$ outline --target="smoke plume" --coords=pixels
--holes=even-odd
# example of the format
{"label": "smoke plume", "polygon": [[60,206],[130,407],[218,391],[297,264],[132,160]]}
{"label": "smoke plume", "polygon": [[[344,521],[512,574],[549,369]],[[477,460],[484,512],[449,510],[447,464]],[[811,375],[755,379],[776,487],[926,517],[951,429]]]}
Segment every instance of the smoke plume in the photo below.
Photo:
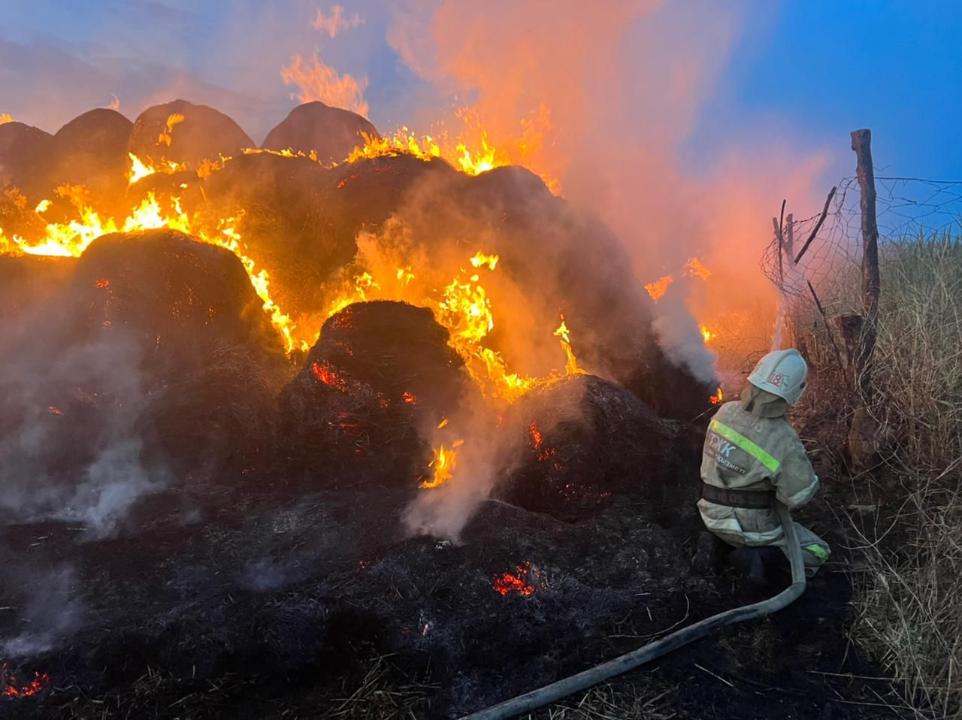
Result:
{"label": "smoke plume", "polygon": [[139,351],[122,333],[101,333],[91,339],[70,343],[60,332],[39,333],[26,321],[18,333],[4,334],[0,341],[0,385],[3,389],[4,432],[0,438],[0,484],[5,490],[0,496],[0,519],[9,524],[56,519],[85,524],[88,538],[100,538],[114,533],[139,498],[162,489],[167,477],[163,468],[144,466],[140,457],[142,441],[135,424],[146,403],[139,368]]}

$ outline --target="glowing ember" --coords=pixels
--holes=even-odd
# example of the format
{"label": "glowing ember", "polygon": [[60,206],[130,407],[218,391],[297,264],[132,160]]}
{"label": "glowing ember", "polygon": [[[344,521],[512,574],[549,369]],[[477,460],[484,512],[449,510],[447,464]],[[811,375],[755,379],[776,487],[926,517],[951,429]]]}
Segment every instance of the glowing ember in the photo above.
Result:
{"label": "glowing ember", "polygon": [[646,284],[645,288],[652,300],[657,301],[661,299],[667,291],[668,287],[674,282],[674,278],[670,275],[666,275],[653,282]]}
{"label": "glowing ember", "polygon": [[47,673],[35,672],[32,680],[26,683],[22,683],[5,664],[0,664],[0,697],[12,699],[30,697],[36,695],[49,685],[51,680]]}
{"label": "glowing ember", "polygon": [[63,416],[64,412],[56,406],[50,405],[48,409],[49,414],[56,416]]}
{"label": "glowing ember", "polygon": [[717,389],[715,394],[711,395],[709,399],[712,405],[716,405],[722,403],[724,400],[724,393],[720,385]]}
{"label": "glowing ember", "polygon": [[451,448],[447,448],[443,445],[433,451],[434,455],[433,459],[429,466],[433,468],[433,477],[420,483],[421,489],[434,489],[446,483],[453,477],[453,473],[456,466],[457,456],[454,447],[462,443],[456,443]]}
{"label": "glowing ember", "polygon": [[314,360],[311,365],[311,372],[317,381],[343,392],[347,390],[347,382],[342,378],[326,363],[322,364]]}
{"label": "glowing ember", "polygon": [[443,429],[447,427],[449,423],[449,419],[445,418],[441,420],[441,422],[437,425],[437,429]]}
{"label": "glowing ember", "polygon": [[536,586],[529,582],[529,576],[532,570],[530,561],[526,561],[515,568],[513,572],[509,571],[494,576],[492,580],[492,588],[502,596],[507,596],[513,592],[517,593],[523,597],[529,597],[536,592]]}
{"label": "glowing ember", "polygon": [[542,434],[538,428],[536,422],[532,422],[529,427],[529,433],[532,443],[535,448],[541,448],[544,440]]}
{"label": "glowing ember", "polygon": [[416,396],[412,393],[406,390],[402,395],[402,399],[405,404],[415,405],[417,402]]}

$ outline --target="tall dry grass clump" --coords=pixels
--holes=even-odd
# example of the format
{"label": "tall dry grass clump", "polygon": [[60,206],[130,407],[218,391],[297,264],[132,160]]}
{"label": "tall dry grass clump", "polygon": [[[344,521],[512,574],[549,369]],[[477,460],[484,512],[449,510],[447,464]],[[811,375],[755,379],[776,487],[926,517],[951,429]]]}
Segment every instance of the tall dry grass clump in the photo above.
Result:
{"label": "tall dry grass clump", "polygon": [[887,243],[881,256],[882,290],[873,376],[877,393],[869,409],[886,433],[886,446],[879,474],[896,478],[894,494],[890,489],[883,499],[889,510],[897,509],[887,523],[870,531],[856,521],[868,570],[856,578],[860,614],[855,629],[860,638],[903,686],[906,700],[920,718],[962,718],[962,241],[944,235]]}

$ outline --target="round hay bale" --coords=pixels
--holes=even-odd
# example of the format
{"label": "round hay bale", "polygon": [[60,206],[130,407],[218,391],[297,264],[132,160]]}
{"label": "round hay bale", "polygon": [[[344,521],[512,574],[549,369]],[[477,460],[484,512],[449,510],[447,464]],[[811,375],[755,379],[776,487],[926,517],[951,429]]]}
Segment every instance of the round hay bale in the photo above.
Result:
{"label": "round hay bale", "polygon": [[[473,389],[460,357],[448,344],[448,331],[436,323],[430,310],[399,302],[377,301],[350,305],[328,319],[302,370],[281,393],[282,435],[288,443],[288,451],[295,464],[315,473],[327,473],[330,483],[377,480],[389,484],[414,484],[425,453],[419,432],[434,428],[444,417],[454,413]],[[362,469],[364,477],[337,478],[329,472],[349,467],[353,474]]]}
{"label": "round hay bale", "polygon": [[579,520],[593,515],[616,494],[636,495],[653,504],[661,495],[665,485],[684,481],[675,475],[679,468],[673,456],[674,442],[679,430],[674,424],[660,418],[633,394],[620,386],[589,374],[562,379],[525,395],[511,408],[505,427],[512,441],[507,445],[515,449],[508,464],[513,468],[495,488],[492,496],[532,511],[544,513],[563,520]]}
{"label": "round hay bale", "polygon": [[53,136],[38,128],[16,121],[0,124],[0,187],[11,185],[19,187],[35,202],[40,199],[37,195],[43,192],[43,179],[55,150]]}
{"label": "round hay bale", "polygon": [[285,119],[268,133],[261,147],[276,150],[290,149],[308,154],[314,152],[321,163],[340,162],[346,159],[354,148],[365,143],[367,138],[380,139],[380,135],[374,125],[365,118],[351,111],[329,106],[319,101],[303,103],[292,110]]}
{"label": "round hay bale", "polygon": [[54,156],[45,178],[50,190],[62,184],[83,185],[88,189],[98,209],[116,215],[122,211],[117,202],[123,198],[127,183],[128,158],[127,148],[133,125],[126,117],[111,109],[99,108],[80,115],[63,126],[54,136]]}
{"label": "round hay bale", "polygon": [[267,268],[271,276],[277,301],[287,312],[313,314],[325,310],[329,299],[324,286],[357,253],[353,230],[341,221],[328,199],[332,182],[331,173],[307,158],[291,158],[265,153],[238,156],[205,180],[203,190],[208,203],[199,207],[201,214],[212,224],[222,217],[237,217],[237,229],[259,266]]}
{"label": "round hay bale", "polygon": [[81,256],[68,291],[67,303],[79,312],[75,333],[83,335],[103,330],[131,335],[144,353],[144,368],[151,375],[168,379],[183,370],[197,367],[215,348],[225,345],[248,346],[267,356],[280,354],[280,340],[270,323],[240,261],[230,251],[199,242],[182,233],[167,228],[136,233],[119,233],[103,236],[94,241]]}
{"label": "round hay bale", "polygon": [[227,467],[243,470],[256,465],[265,465],[271,461],[275,438],[277,410],[276,397],[286,378],[279,363],[265,363],[262,354],[242,345],[216,347],[194,371],[185,373],[175,378],[149,401],[138,421],[139,434],[152,440],[148,450],[179,472],[200,471],[212,474]]}
{"label": "round hay bale", "polygon": [[163,161],[173,161],[196,169],[204,159],[217,159],[220,155],[231,156],[239,154],[242,148],[255,146],[251,139],[233,119],[215,109],[204,105],[198,105],[182,100],[176,100],[164,104],[152,106],[140,114],[134,123],[129,140],[128,149],[142,160],[155,165]]}

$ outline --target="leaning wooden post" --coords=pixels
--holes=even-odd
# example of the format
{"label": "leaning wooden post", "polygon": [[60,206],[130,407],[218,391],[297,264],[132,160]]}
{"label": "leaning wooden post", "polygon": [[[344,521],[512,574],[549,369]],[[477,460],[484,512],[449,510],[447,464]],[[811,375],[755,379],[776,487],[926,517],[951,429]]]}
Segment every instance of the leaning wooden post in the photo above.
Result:
{"label": "leaning wooden post", "polygon": [[880,447],[879,426],[870,413],[869,407],[875,395],[872,361],[876,343],[880,288],[878,249],[878,230],[876,212],[876,194],[871,147],[871,132],[867,128],[851,132],[851,146],[857,157],[857,178],[860,189],[861,227],[862,243],[862,296],[865,314],[860,323],[845,323],[852,330],[859,329],[852,365],[855,373],[855,383],[860,396],[860,402],[854,413],[848,439],[849,454],[856,468],[869,466],[876,458]]}
{"label": "leaning wooden post", "polygon": [[[794,225],[793,214],[789,213],[786,217],[782,240],[783,245],[782,250],[784,254],[785,261],[790,267],[794,265]],[[790,327],[789,330],[792,340],[792,345],[798,348],[799,340],[798,303],[793,301],[789,323]]]}
{"label": "leaning wooden post", "polygon": [[862,292],[865,315],[861,330],[858,351],[855,358],[855,368],[858,387],[864,399],[869,401],[874,393],[872,381],[872,358],[876,342],[880,281],[878,250],[878,230],[876,212],[876,194],[871,147],[871,130],[863,129],[851,132],[851,146],[857,157],[857,178],[860,189],[861,227],[862,243]]}

